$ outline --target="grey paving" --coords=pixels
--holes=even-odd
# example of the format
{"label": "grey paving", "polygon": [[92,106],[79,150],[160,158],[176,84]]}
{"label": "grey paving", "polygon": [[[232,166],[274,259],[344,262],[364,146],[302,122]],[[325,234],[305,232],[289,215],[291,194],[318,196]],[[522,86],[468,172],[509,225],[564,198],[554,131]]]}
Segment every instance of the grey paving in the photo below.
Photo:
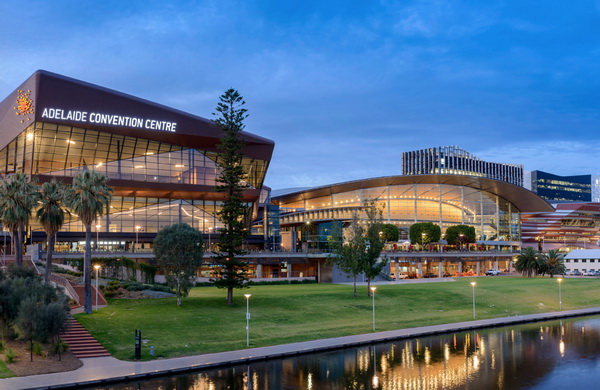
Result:
{"label": "grey paving", "polygon": [[484,328],[586,315],[600,314],[600,307],[592,308],[481,320],[395,330],[288,344],[185,357],[141,362],[122,361],[112,357],[105,357],[82,359],[83,366],[75,371],[24,377],[10,378],[0,380],[0,390],[68,388],[118,381],[124,379],[145,378],[161,374],[182,373],[203,368],[242,363],[297,354],[314,352],[343,347],[350,347],[377,342],[431,335],[450,332],[463,331]]}

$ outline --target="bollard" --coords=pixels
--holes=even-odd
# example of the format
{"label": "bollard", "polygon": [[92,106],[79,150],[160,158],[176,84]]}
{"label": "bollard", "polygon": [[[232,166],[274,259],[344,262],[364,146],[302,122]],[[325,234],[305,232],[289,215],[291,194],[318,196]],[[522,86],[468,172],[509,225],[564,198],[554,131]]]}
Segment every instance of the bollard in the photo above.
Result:
{"label": "bollard", "polygon": [[135,333],[135,360],[140,360],[141,358],[141,349],[142,339],[141,330],[136,330]]}
{"label": "bollard", "polygon": [[154,357],[154,346],[150,346],[150,356],[153,357]]}

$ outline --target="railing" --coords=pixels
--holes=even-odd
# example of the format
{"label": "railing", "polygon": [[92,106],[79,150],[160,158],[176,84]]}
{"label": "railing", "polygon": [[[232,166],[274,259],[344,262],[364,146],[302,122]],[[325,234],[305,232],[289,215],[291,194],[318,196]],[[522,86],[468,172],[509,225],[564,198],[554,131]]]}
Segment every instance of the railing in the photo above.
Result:
{"label": "railing", "polygon": [[54,282],[61,285],[62,286],[66,289],[71,297],[79,304],[80,298],[79,300],[79,296],[75,291],[67,279],[59,275],[51,273],[49,279]]}

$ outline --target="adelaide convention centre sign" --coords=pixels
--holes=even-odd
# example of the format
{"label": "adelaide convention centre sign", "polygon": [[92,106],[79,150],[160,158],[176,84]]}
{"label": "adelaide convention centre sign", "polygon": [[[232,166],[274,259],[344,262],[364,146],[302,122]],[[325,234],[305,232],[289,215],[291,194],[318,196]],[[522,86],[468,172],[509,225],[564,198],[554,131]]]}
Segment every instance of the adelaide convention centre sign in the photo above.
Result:
{"label": "adelaide convention centre sign", "polygon": [[65,110],[57,108],[44,108],[42,114],[42,118],[63,120],[84,123],[89,123],[103,125],[121,126],[133,128],[140,128],[142,129],[175,132],[177,124],[176,122],[171,122],[145,118],[131,117],[119,115],[93,112],[70,110]]}

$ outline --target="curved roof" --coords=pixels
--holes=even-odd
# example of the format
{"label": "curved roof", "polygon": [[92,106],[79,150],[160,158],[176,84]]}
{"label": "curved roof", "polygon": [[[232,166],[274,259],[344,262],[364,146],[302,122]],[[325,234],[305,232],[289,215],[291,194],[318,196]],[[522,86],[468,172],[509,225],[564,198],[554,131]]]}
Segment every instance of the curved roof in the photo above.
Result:
{"label": "curved roof", "polygon": [[[0,103],[0,150],[4,147],[34,121],[41,121],[60,124],[146,139],[192,148],[214,151],[223,133],[212,121],[201,117],[103,87],[42,70],[38,70],[18,88]],[[270,161],[275,142],[247,132],[242,132],[242,137],[246,143],[244,154],[249,157]],[[111,118],[141,118],[144,124],[148,119],[153,123],[176,123],[176,131],[168,131],[154,130],[151,125],[149,129],[145,125],[103,124],[94,123],[91,114],[104,114]],[[20,114],[15,106],[18,99],[25,99],[32,105],[27,105],[27,115]],[[65,115],[56,115],[51,119],[43,118],[44,109],[57,109]],[[79,120],[67,117],[68,112],[87,112],[87,120]]]}
{"label": "curved roof", "polygon": [[355,190],[394,185],[433,184],[443,184],[467,187],[492,193],[506,200],[517,207],[520,212],[551,212],[555,209],[546,201],[527,189],[505,182],[487,178],[471,176],[453,175],[415,175],[413,176],[391,176],[359,180],[312,188],[307,190],[290,193],[272,198],[274,203],[279,204],[316,198]]}

